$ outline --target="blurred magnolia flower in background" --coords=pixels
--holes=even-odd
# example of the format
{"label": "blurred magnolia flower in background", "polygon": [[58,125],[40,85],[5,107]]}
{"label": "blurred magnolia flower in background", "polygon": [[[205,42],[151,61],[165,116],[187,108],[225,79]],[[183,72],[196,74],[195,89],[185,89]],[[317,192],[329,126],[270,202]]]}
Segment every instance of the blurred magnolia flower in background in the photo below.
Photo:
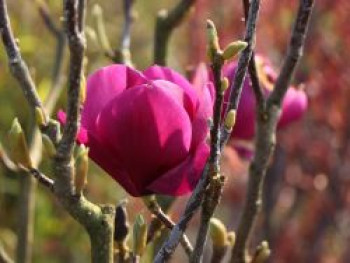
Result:
{"label": "blurred magnolia flower in background", "polygon": [[[252,144],[248,142],[253,140],[255,135],[256,102],[254,92],[251,86],[251,81],[249,76],[246,76],[239,105],[237,112],[236,122],[231,135],[232,141],[228,144],[232,144],[238,152],[241,157],[250,159],[253,154]],[[291,86],[288,90],[282,104],[282,110],[278,125],[278,128],[283,128],[302,117],[307,108],[308,103],[306,94],[302,89]],[[277,77],[276,73],[272,67],[270,62],[266,57],[258,56],[256,58],[257,70],[259,79],[263,94],[266,98],[270,94],[274,86]],[[212,81],[212,76],[205,65],[201,63],[198,67],[194,75],[193,82],[197,85],[204,85],[204,84]],[[230,86],[237,68],[237,62],[233,61],[225,65],[223,69],[223,76],[228,78],[230,82]],[[225,92],[224,105],[224,111],[227,106],[229,97],[229,89]]]}

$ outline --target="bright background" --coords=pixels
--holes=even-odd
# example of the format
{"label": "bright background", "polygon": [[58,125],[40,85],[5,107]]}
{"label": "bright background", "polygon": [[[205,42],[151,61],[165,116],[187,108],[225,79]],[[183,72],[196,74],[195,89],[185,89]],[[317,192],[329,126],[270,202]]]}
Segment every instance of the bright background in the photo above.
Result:
{"label": "bright background", "polygon": [[[267,176],[264,209],[258,221],[256,235],[254,239],[255,244],[265,238],[269,241],[272,248],[271,262],[350,262],[350,147],[350,111],[347,106],[350,99],[350,54],[347,49],[350,45],[350,28],[347,24],[350,4],[347,0],[332,1],[317,0],[312,18],[304,56],[300,63],[294,84],[304,83],[309,99],[309,110],[302,120],[279,132],[277,152]],[[168,60],[170,66],[183,73],[190,71],[205,58],[205,21],[208,17],[216,23],[222,44],[241,38],[243,33],[242,8],[240,0],[197,0],[196,8],[182,26],[175,31],[170,43]],[[47,190],[39,186],[37,190],[35,217],[34,262],[89,262],[89,246],[88,237],[81,227],[70,218]],[[44,98],[50,89],[55,47],[55,39],[42,22],[33,0],[12,0],[8,2],[14,31],[19,42],[23,56],[27,62],[37,85],[40,96]],[[257,34],[257,51],[270,58],[278,70],[286,49],[298,1],[280,0],[263,0]],[[137,18],[133,24],[131,49],[133,61],[138,69],[144,69],[152,63],[154,25],[157,11],[174,5],[173,0],[136,1],[135,9]],[[234,230],[243,204],[248,162],[239,158],[233,149],[228,148],[225,153],[223,166],[228,179],[222,201],[215,215],[223,220],[230,230]],[[0,140],[6,142],[6,133],[16,115],[25,128],[29,127],[29,108],[17,84],[10,74],[2,45],[0,51]],[[24,175],[15,174],[0,166],[0,238],[12,256],[15,252],[16,230],[19,220],[19,181]],[[116,203],[127,197],[129,201],[128,208],[131,223],[137,211],[150,216],[139,200],[128,197],[118,185],[91,162],[88,187],[85,194],[95,203]],[[87,25],[92,29],[96,27],[91,15],[92,6],[96,3],[102,5],[107,33],[113,48],[118,46],[122,22],[121,1],[102,0],[98,1],[89,0]],[[112,62],[104,56],[101,49],[92,39],[88,38],[88,72]],[[48,4],[57,24],[61,15],[61,1],[49,0]],[[181,213],[186,198],[179,198],[170,214],[176,219]],[[49,159],[44,158],[41,169],[51,176]],[[184,253],[180,247],[173,262],[181,262]],[[188,232],[192,239],[197,226],[195,218]],[[65,95],[62,95],[57,108],[64,108]],[[67,59],[65,59],[65,72],[67,72]]]}

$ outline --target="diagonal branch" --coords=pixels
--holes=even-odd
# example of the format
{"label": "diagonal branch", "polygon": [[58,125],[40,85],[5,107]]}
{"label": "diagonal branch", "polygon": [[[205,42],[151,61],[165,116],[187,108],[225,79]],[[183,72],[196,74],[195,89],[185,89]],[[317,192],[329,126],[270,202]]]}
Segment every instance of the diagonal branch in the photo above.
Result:
{"label": "diagonal branch", "polygon": [[154,50],[154,63],[160,65],[166,65],[167,52],[169,39],[173,30],[181,23],[188,13],[193,5],[195,4],[196,0],[181,0],[178,4],[173,10],[169,11],[165,10],[161,10],[158,14],[156,25],[155,33]]}
{"label": "diagonal branch", "polygon": [[[256,67],[255,56],[254,48],[253,47],[251,58],[249,62],[248,70],[250,77],[252,85],[253,90],[255,94],[256,102],[257,102],[258,106],[262,106],[264,103],[264,97],[260,86],[259,79]],[[250,5],[250,1],[248,0],[243,0],[244,13],[245,21],[247,21],[249,12]]]}
{"label": "diagonal branch", "polygon": [[[250,5],[248,18],[247,20],[245,36],[244,40],[249,45],[242,52],[239,59],[237,69],[234,78],[231,82],[230,95],[229,100],[229,104],[226,111],[226,115],[229,110],[237,110],[243,87],[244,78],[245,78],[249,63],[255,43],[256,24],[259,12],[260,0],[252,0]],[[230,135],[231,131],[224,128],[222,130],[221,145],[224,145],[228,139]]]}
{"label": "diagonal branch", "polygon": [[290,41],[287,54],[285,59],[280,73],[276,81],[274,89],[269,99],[269,103],[280,105],[283,98],[289,86],[298,62],[301,57],[303,53],[307,30],[312,9],[313,9],[314,0],[301,0],[299,6]]}

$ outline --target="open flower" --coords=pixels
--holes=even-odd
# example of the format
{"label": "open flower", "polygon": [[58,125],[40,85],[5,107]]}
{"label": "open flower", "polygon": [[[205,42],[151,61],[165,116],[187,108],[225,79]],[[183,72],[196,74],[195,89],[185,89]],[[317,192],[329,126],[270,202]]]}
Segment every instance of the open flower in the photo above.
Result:
{"label": "open flower", "polygon": [[169,195],[180,195],[188,193],[194,188],[200,177],[209,153],[209,148],[205,141],[208,131],[207,120],[212,114],[212,90],[210,85],[192,85],[181,75],[166,67],[154,66],[140,72],[124,65],[113,65],[99,69],[88,78],[86,100],[83,105],[81,125],[81,130],[86,130],[87,138],[80,142],[85,144],[90,148],[89,155],[94,161],[118,182],[133,196],[139,196],[154,193]]}

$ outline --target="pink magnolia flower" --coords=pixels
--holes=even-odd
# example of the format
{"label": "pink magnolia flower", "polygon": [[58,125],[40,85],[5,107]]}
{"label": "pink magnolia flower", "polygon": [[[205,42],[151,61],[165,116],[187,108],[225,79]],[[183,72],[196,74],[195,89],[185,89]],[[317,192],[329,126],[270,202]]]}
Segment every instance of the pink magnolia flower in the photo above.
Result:
{"label": "pink magnolia flower", "polygon": [[[90,149],[89,154],[92,159],[121,185],[129,193],[134,196],[140,196],[154,193],[177,196],[191,192],[199,179],[209,153],[209,148],[206,142],[206,138],[208,131],[207,120],[212,114],[212,89],[210,85],[191,85],[186,79],[176,72],[166,67],[153,66],[142,72],[135,70],[124,65],[112,65],[100,69],[88,77],[87,85],[87,96],[82,109],[81,129],[78,139],[87,138],[80,143],[86,144]],[[82,130],[86,131],[87,136],[82,136]]]}
{"label": "pink magnolia flower", "polygon": [[[242,93],[237,113],[236,122],[231,135],[232,138],[240,140],[253,140],[255,133],[255,117],[256,105],[255,96],[251,86],[251,82],[249,76],[247,76],[244,81]],[[307,108],[307,97],[305,93],[302,89],[298,89],[294,87],[290,87],[285,96],[282,105],[282,111],[277,128],[282,128],[287,126],[294,121],[300,119]],[[271,92],[275,83],[277,76],[269,61],[263,57],[257,56],[257,69],[263,93],[266,98]],[[212,79],[205,66],[201,65],[197,70],[194,77],[194,82],[196,83],[200,82],[204,83],[212,81]],[[223,75],[231,81],[237,67],[237,62],[232,62],[225,65],[223,69]],[[227,90],[225,97],[224,107],[225,109],[228,102],[228,96],[229,92]]]}

